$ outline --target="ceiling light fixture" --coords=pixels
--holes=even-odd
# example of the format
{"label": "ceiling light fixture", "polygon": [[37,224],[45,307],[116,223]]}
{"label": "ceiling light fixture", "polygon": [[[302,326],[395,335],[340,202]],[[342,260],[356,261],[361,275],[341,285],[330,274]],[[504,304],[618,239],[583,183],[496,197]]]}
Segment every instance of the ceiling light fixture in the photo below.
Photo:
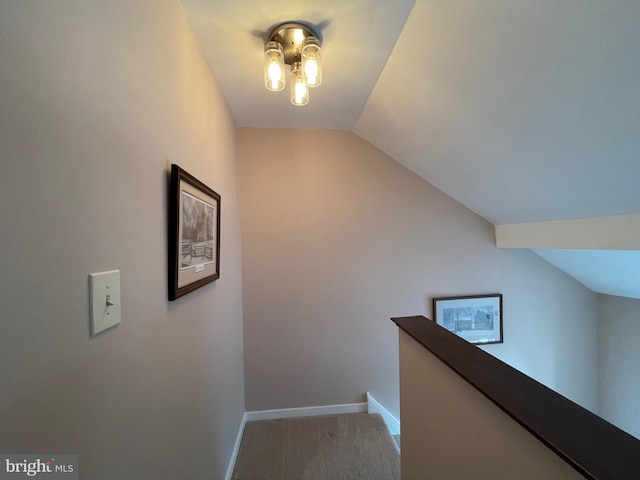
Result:
{"label": "ceiling light fixture", "polygon": [[291,77],[290,96],[292,104],[299,106],[307,105],[309,98],[308,87],[318,87],[322,81],[321,42],[320,37],[312,27],[296,22],[288,22],[276,26],[269,35],[264,50],[264,76],[266,88],[271,91],[279,91],[285,89],[285,64],[290,66]]}

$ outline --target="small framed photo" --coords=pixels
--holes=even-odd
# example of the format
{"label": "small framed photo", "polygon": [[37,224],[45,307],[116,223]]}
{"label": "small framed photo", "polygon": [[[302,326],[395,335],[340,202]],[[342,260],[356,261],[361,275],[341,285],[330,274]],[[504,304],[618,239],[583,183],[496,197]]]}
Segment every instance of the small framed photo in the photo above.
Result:
{"label": "small framed photo", "polygon": [[474,344],[488,344],[503,343],[502,304],[502,294],[488,294],[484,295],[433,298],[433,309],[434,321],[441,326]]}
{"label": "small framed photo", "polygon": [[219,265],[220,255],[220,195],[177,165],[171,164],[168,209],[168,292],[169,300],[174,300],[205,285],[218,279],[220,275]]}

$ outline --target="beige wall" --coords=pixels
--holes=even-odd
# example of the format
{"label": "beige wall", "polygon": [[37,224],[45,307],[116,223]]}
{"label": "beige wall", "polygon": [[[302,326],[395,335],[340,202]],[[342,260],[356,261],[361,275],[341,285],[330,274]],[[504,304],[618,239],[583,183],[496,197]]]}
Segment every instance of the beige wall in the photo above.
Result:
{"label": "beige wall", "polygon": [[640,401],[640,344],[640,300],[606,295],[598,295],[598,340],[599,372],[599,397],[600,413],[603,418],[640,439],[640,417],[637,412]]}
{"label": "beige wall", "polygon": [[[95,480],[132,479],[223,478],[244,409],[242,344],[240,223],[236,197],[235,125],[176,0],[104,1],[0,1],[0,233],[0,306],[0,452],[79,453],[81,478]],[[222,194],[221,279],[175,302],[167,302],[166,227],[167,168],[174,161]],[[93,338],[89,338],[88,273],[118,268],[121,272],[123,321],[118,327]]]}
{"label": "beige wall", "polygon": [[[493,226],[354,134],[335,130],[295,130],[239,129],[238,150],[241,207],[243,223],[243,260],[245,371],[246,407],[255,410],[360,402],[367,389],[396,416],[399,410],[397,332],[389,317],[420,314],[431,317],[431,296],[503,292],[505,344],[484,347],[490,352],[591,410],[597,410],[595,294],[528,251],[496,249]],[[500,195],[500,185],[486,195]]]}
{"label": "beige wall", "polygon": [[583,479],[581,475],[461,377],[404,332],[400,332],[400,384],[402,415],[402,449],[401,464],[403,480],[423,480],[428,477],[435,479],[516,479],[520,480]]}

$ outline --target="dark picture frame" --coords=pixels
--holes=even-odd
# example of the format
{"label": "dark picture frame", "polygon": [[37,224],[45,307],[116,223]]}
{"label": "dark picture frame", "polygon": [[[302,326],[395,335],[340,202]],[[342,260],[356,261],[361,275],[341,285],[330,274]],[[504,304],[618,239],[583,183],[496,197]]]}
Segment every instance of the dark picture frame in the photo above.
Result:
{"label": "dark picture frame", "polygon": [[170,302],[203,286],[220,278],[220,210],[221,198],[219,194],[199,180],[175,164],[171,164],[168,209],[168,295]]}
{"label": "dark picture frame", "polygon": [[477,295],[433,298],[433,310],[434,322],[473,344],[492,344],[503,343],[502,293]]}

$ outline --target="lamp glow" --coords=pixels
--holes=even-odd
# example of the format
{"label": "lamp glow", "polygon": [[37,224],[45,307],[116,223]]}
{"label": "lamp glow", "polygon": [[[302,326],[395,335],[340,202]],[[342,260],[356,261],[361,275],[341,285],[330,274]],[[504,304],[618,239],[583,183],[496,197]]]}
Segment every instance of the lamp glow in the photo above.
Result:
{"label": "lamp glow", "polygon": [[303,106],[307,104],[309,100],[308,89],[303,77],[300,62],[294,62],[291,67],[291,74],[292,78],[291,87],[291,104],[298,106]]}
{"label": "lamp glow", "polygon": [[284,58],[281,45],[277,42],[271,41],[265,45],[264,61],[265,79],[265,85],[268,90],[273,91],[279,91],[283,89],[285,85],[284,64]]}
{"label": "lamp glow", "polygon": [[295,29],[294,32],[294,41],[295,43],[302,44],[304,41],[305,37],[304,33],[302,29]]}
{"label": "lamp glow", "polygon": [[305,82],[309,87],[316,87],[320,85],[322,81],[321,54],[321,49],[319,41],[315,36],[308,36],[305,40],[302,50],[302,68],[304,72]]}
{"label": "lamp glow", "polygon": [[275,91],[281,90],[283,87],[279,85],[282,75],[282,71],[280,67],[277,63],[274,62],[269,64],[268,71],[268,77],[271,83],[271,87],[270,90]]}

